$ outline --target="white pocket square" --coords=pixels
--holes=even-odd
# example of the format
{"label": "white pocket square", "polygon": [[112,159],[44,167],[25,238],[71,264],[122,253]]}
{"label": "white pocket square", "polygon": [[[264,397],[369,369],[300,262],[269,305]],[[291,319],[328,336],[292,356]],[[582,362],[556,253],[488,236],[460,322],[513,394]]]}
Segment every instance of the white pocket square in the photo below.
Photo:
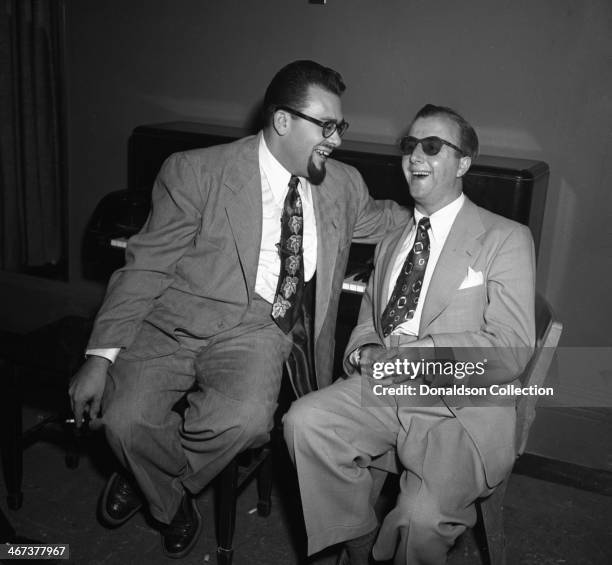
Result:
{"label": "white pocket square", "polygon": [[473,287],[483,285],[484,281],[483,275],[481,271],[475,271],[470,267],[468,267],[467,277],[463,280],[459,288],[459,290],[465,289]]}

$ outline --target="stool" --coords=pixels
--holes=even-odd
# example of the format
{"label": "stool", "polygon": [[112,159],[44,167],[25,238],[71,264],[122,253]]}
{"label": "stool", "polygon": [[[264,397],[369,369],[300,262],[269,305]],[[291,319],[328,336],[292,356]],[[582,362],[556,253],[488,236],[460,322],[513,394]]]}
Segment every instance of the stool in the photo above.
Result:
{"label": "stool", "polygon": [[262,447],[254,449],[248,449],[237,456],[229,463],[216,479],[215,506],[217,545],[217,565],[232,565],[233,551],[232,547],[236,516],[236,503],[238,495],[251,478],[256,474],[258,495],[257,511],[259,516],[266,517],[271,513],[272,469],[271,442]]}

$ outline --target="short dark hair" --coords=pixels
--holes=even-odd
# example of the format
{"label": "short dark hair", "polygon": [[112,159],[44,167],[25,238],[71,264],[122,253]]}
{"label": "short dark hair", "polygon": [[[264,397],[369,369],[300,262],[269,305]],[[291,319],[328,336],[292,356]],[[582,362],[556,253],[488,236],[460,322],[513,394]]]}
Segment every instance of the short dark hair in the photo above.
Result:
{"label": "short dark hair", "polygon": [[270,83],[266,91],[263,104],[264,122],[268,123],[278,106],[287,106],[299,111],[303,110],[307,103],[308,88],[312,85],[317,86],[338,96],[342,94],[346,87],[341,76],[337,71],[310,60],[299,60],[290,63],[278,71]]}
{"label": "short dark hair", "polygon": [[460,133],[459,147],[461,148],[465,155],[469,156],[473,160],[478,156],[479,146],[479,141],[475,130],[459,113],[449,107],[426,104],[417,112],[410,125],[410,129],[415,122],[420,118],[424,118],[436,116],[444,116],[452,120],[458,125]]}

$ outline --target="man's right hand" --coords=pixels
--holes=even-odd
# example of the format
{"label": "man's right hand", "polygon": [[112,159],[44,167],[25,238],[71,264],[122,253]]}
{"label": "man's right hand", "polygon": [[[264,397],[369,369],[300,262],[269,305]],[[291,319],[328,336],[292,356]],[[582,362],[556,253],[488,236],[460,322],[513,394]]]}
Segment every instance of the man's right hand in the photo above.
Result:
{"label": "man's right hand", "polygon": [[363,376],[372,377],[373,371],[373,364],[386,350],[383,345],[375,344],[366,344],[360,348],[359,365],[359,371]]}
{"label": "man's right hand", "polygon": [[101,402],[106,383],[108,366],[110,365],[110,361],[104,357],[93,355],[88,357],[86,361],[72,379],[69,388],[69,393],[76,426],[81,427],[84,415],[86,411],[93,422],[99,415]]}

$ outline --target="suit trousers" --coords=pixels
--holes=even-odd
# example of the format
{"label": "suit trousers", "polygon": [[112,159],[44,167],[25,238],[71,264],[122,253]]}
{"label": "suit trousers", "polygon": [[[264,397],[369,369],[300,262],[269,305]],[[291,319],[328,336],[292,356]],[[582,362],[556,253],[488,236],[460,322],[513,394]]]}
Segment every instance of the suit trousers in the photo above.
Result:
{"label": "suit trousers", "polygon": [[390,450],[395,450],[401,464],[400,491],[395,508],[384,518],[373,551],[374,557],[380,560],[394,559],[396,565],[441,565],[445,563],[447,552],[458,536],[476,521],[475,499],[491,492],[486,483],[483,464],[472,440],[447,406],[437,396],[429,402],[402,397],[373,395],[372,381],[355,375],[346,379],[340,379],[325,389],[310,394],[294,402],[284,421],[285,439],[297,469],[308,540],[308,553],[312,554],[328,546],[361,536],[375,529],[379,523],[374,511],[377,457],[384,461]]}
{"label": "suit trousers", "polygon": [[[234,328],[207,339],[176,335],[180,346],[168,354],[167,341],[176,339],[145,323],[137,340],[144,341],[144,345],[128,349],[110,368],[102,405],[103,423],[109,444],[123,465],[132,472],[148,503],[151,514],[160,522],[169,523],[175,515],[185,488],[194,495],[203,488],[242,450],[265,443],[269,437],[285,362],[290,354],[292,343],[291,335],[285,335],[271,319],[271,305],[256,295],[240,324]],[[187,404],[183,415],[175,410],[178,401]],[[150,352],[144,357],[139,351]]]}

